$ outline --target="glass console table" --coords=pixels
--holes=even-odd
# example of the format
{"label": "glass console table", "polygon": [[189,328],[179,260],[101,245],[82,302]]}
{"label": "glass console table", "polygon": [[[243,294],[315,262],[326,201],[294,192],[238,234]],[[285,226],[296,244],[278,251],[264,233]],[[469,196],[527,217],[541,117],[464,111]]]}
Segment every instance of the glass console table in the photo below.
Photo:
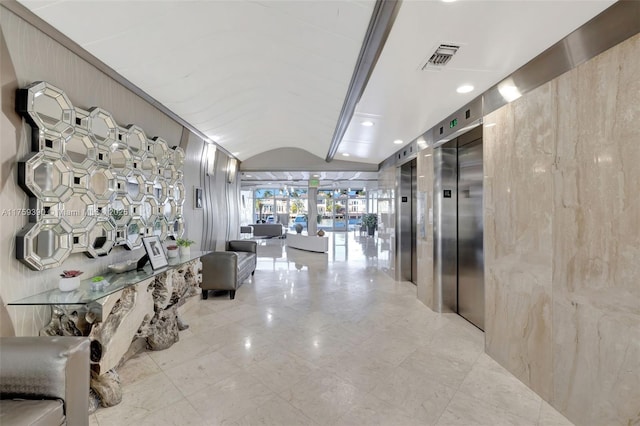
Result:
{"label": "glass console table", "polygon": [[133,270],[121,273],[115,273],[109,272],[101,275],[108,284],[101,290],[94,290],[90,287],[93,279],[89,278],[81,281],[80,287],[73,291],[63,292],[56,288],[8,303],[8,305],[87,305],[116,292],[124,288],[141,282],[164,273],[170,270],[175,269],[189,262],[198,259],[212,251],[196,251],[192,250],[189,257],[168,258],[169,265],[160,269],[153,270],[148,262],[142,271]]}
{"label": "glass console table", "polygon": [[113,406],[120,402],[122,394],[116,368],[139,350],[161,350],[169,347],[179,340],[178,332],[188,327],[179,317],[178,309],[188,297],[197,295],[202,279],[202,264],[199,258],[212,252],[192,250],[189,256],[167,259],[170,265],[154,271],[148,263],[141,271],[134,270],[121,273],[111,272],[101,275],[106,282],[101,290],[92,290],[92,278],[82,280],[79,288],[73,291],[63,292],[57,288],[8,303],[15,306],[43,305],[51,308],[51,322],[40,331],[40,335],[57,335],[88,336],[91,342],[91,380],[90,412],[94,412],[98,405]]}

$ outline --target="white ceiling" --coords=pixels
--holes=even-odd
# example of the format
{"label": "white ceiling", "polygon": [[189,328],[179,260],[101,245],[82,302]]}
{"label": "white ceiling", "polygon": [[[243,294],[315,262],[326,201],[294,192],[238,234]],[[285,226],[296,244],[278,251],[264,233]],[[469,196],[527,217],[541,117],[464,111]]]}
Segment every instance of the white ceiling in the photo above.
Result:
{"label": "white ceiling", "polygon": [[289,188],[295,187],[307,188],[309,179],[316,178],[320,181],[319,189],[326,189],[334,188],[343,189],[377,189],[378,172],[349,171],[329,172],[299,172],[295,171],[291,172],[265,171],[249,171],[241,173],[242,186],[245,188],[252,187],[266,187],[281,188],[285,186]]}
{"label": "white ceiling", "polygon": [[315,1],[105,1],[58,1],[20,0],[22,4],[219,144],[242,160],[265,151],[281,147],[301,147],[320,157],[325,158],[375,3],[371,0]]}
{"label": "white ceiling", "polygon": [[[269,150],[285,147],[300,147],[322,158],[326,156],[374,4],[373,0],[310,1],[106,1],[48,1],[20,0],[28,8],[242,160]],[[403,146],[392,144],[394,139],[412,140],[612,4],[613,0],[565,1],[492,1],[478,0],[452,2],[404,0],[386,44],[335,158],[343,160],[342,153],[350,153],[348,160],[377,164]],[[444,71],[419,71],[420,66],[441,42],[459,43],[463,46]],[[475,91],[462,96],[454,91],[462,83],[475,85]],[[359,123],[370,118],[376,125],[366,128]]]}
{"label": "white ceiling", "polygon": [[[402,147],[392,142],[398,138],[407,144],[513,72],[612,4],[613,0],[597,1],[460,1],[449,3],[438,1],[403,1],[390,35],[335,157],[341,159],[341,153],[348,152],[350,161],[381,162]],[[445,68],[439,71],[420,71],[420,65],[427,61],[440,43],[456,43],[462,47]],[[476,90],[467,94],[456,94],[456,88],[464,84],[472,84]],[[365,127],[360,124],[367,119],[373,121],[375,126]]]}

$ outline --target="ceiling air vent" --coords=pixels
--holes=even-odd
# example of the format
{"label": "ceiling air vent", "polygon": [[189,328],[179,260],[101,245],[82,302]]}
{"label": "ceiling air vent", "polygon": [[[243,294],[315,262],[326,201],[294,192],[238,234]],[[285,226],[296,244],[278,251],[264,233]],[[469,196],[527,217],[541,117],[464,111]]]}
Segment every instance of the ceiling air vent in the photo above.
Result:
{"label": "ceiling air vent", "polygon": [[429,69],[440,69],[446,65],[452,58],[460,48],[460,46],[451,44],[440,44],[437,48],[427,61],[423,64],[421,68],[422,70]]}

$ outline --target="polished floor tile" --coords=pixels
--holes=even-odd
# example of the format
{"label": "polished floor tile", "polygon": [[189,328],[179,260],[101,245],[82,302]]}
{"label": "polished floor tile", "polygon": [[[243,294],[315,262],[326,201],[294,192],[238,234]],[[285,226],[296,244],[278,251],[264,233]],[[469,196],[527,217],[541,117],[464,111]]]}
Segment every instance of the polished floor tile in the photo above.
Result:
{"label": "polished floor tile", "polygon": [[140,353],[119,370],[123,385],[123,402],[116,407],[99,409],[90,419],[92,425],[152,424],[157,425],[381,425],[398,426],[421,425],[510,425],[563,426],[572,424],[484,353],[484,334],[456,314],[435,314],[416,300],[416,288],[412,283],[394,281],[380,268],[388,263],[382,251],[377,258],[366,251],[367,238],[350,233],[330,237],[330,252],[324,255],[286,248],[286,240],[259,240],[257,273],[237,291],[235,301],[223,295],[205,300],[193,297],[179,310],[191,328],[180,333],[180,341],[165,351]]}

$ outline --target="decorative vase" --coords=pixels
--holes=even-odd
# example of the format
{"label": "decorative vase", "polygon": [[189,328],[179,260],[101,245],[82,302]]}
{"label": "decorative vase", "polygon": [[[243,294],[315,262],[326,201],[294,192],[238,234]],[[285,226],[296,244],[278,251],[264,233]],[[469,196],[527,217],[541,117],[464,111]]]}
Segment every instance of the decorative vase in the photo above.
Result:
{"label": "decorative vase", "polygon": [[75,290],[80,287],[80,279],[77,275],[76,277],[64,278],[60,278],[58,286],[59,290],[63,292],[67,292]]}
{"label": "decorative vase", "polygon": [[179,255],[179,251],[176,247],[175,249],[167,249],[167,257],[170,258],[177,258]]}
{"label": "decorative vase", "polygon": [[322,237],[325,235],[325,231],[321,229],[317,232],[317,236]]}
{"label": "decorative vase", "polygon": [[191,249],[189,246],[185,247],[186,246],[182,246],[179,248],[180,252],[180,257],[190,257],[191,253]]}
{"label": "decorative vase", "polygon": [[303,226],[301,224],[297,224],[295,225],[295,229],[297,233],[297,234],[301,234],[302,230],[303,230]]}

